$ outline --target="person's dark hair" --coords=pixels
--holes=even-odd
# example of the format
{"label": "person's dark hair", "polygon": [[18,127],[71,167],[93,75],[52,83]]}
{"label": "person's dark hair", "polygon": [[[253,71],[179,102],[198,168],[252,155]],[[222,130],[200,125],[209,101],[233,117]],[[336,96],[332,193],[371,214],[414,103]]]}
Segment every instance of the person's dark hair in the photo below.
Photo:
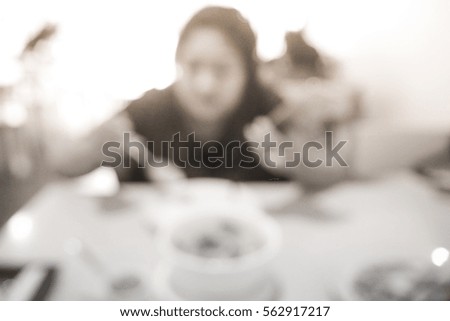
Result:
{"label": "person's dark hair", "polygon": [[221,32],[239,52],[242,56],[247,67],[247,71],[249,76],[249,80],[253,80],[256,73],[256,66],[257,62],[256,55],[256,37],[248,21],[242,16],[238,10],[231,8],[211,6],[203,9],[196,13],[188,22],[184,27],[181,32],[176,53],[177,59],[179,55],[180,49],[192,31],[205,27],[215,28]]}
{"label": "person's dark hair", "polygon": [[325,77],[325,72],[322,58],[319,52],[305,40],[304,33],[305,31],[301,30],[296,32],[287,32],[285,36],[286,49],[286,53],[289,58],[291,63],[295,66],[300,68],[304,70],[308,70],[312,75],[321,77]]}

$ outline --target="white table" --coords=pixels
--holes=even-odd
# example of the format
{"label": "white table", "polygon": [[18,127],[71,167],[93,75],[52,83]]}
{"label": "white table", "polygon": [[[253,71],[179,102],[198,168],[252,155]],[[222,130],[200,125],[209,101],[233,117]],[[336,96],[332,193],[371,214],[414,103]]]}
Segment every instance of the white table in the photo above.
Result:
{"label": "white table", "polygon": [[[334,187],[313,197],[322,210],[322,214],[311,211],[310,206],[305,206],[305,198],[299,197],[297,202],[291,201],[297,190],[293,183],[263,183],[238,185],[248,195],[258,198],[260,206],[272,207],[269,213],[280,223],[283,234],[283,246],[274,265],[279,287],[278,296],[273,298],[283,300],[326,300],[344,298],[342,288],[346,286],[343,281],[353,268],[376,262],[418,258],[426,260],[433,249],[440,246],[450,247],[450,238],[447,234],[450,226],[450,208],[447,196],[437,193],[421,179],[409,173],[400,173],[391,177],[370,182],[353,182]],[[158,188],[149,184],[131,184],[121,186],[119,207],[113,210],[107,209],[116,201],[103,197],[87,195],[86,185],[81,184],[79,179],[52,183],[43,190],[5,225],[0,234],[0,263],[39,261],[52,262],[58,265],[60,273],[57,284],[50,297],[55,300],[83,300],[112,299],[105,291],[104,281],[94,269],[77,255],[70,255],[67,251],[68,240],[75,237],[87,243],[103,265],[107,266],[110,274],[137,273],[143,281],[147,290],[139,299],[164,299],[152,285],[152,273],[159,262],[152,236],[152,220],[170,209],[171,205]],[[277,201],[280,208],[272,209]]]}

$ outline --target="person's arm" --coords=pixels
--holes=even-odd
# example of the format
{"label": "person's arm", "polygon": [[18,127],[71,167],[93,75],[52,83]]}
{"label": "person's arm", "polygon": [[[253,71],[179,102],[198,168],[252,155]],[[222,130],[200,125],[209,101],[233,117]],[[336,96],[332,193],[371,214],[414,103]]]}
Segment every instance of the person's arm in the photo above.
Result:
{"label": "person's arm", "polygon": [[52,140],[48,149],[48,161],[53,170],[63,175],[71,177],[79,176],[87,173],[99,167],[107,158],[103,153],[102,149],[104,144],[108,142],[118,142],[123,147],[123,134],[126,132],[133,132],[133,127],[131,121],[124,112],[116,115],[88,134],[81,138],[75,139],[63,138],[59,136],[51,138]]}
{"label": "person's arm", "polygon": [[[339,149],[339,145],[335,150],[340,149],[335,153],[337,157],[329,164],[330,156],[330,150],[336,147],[339,142],[349,138],[344,135],[342,130],[334,130],[332,141],[325,138],[325,130],[319,130],[311,131],[311,127],[306,130],[298,127],[290,128],[284,133],[278,130],[270,117],[258,117],[254,122],[247,126],[245,132],[246,138],[250,141],[257,142],[261,147],[261,143],[265,140],[265,136],[270,132],[270,138],[272,143],[276,143],[276,146],[270,149],[259,148],[257,149],[260,159],[270,160],[269,164],[263,161],[262,164],[265,168],[275,174],[290,178],[297,181],[306,186],[313,188],[319,188],[327,186],[340,181],[348,177],[351,159],[349,160],[351,146],[347,142]],[[348,166],[340,165],[336,159],[340,157]]]}

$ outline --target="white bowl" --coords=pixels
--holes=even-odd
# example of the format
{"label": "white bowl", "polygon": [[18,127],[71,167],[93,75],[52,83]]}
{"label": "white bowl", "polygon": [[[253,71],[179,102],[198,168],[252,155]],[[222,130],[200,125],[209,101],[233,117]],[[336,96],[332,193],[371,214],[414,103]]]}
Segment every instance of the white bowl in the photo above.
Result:
{"label": "white bowl", "polygon": [[278,252],[281,241],[281,235],[279,226],[272,218],[255,208],[241,205],[233,206],[224,204],[217,206],[209,206],[193,208],[183,215],[175,215],[162,222],[158,239],[159,248],[163,262],[171,269],[171,287],[183,297],[195,300],[245,300],[254,297],[256,293],[267,286],[266,282],[270,279],[270,263]]}

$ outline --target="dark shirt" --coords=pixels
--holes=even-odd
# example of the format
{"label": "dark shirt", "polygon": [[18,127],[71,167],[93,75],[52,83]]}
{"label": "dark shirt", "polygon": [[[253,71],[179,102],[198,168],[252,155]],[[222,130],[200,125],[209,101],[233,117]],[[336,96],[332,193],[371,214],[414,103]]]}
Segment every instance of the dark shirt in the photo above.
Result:
{"label": "dark shirt", "polygon": [[[195,133],[190,132],[186,118],[174,92],[173,85],[163,90],[154,89],[147,92],[140,98],[130,103],[126,110],[134,125],[137,133],[144,137],[147,142],[148,147],[155,157],[149,158],[159,162],[161,158],[168,158],[184,171],[187,177],[212,177],[243,181],[254,180],[279,180],[280,178],[269,173],[259,163],[259,159],[248,143],[244,140],[243,129],[248,124],[257,116],[267,114],[280,103],[278,97],[265,88],[258,86],[248,91],[242,102],[227,122],[224,134],[216,141],[203,142],[197,136],[194,143]],[[135,166],[124,180],[141,181],[145,180],[144,171]]]}

